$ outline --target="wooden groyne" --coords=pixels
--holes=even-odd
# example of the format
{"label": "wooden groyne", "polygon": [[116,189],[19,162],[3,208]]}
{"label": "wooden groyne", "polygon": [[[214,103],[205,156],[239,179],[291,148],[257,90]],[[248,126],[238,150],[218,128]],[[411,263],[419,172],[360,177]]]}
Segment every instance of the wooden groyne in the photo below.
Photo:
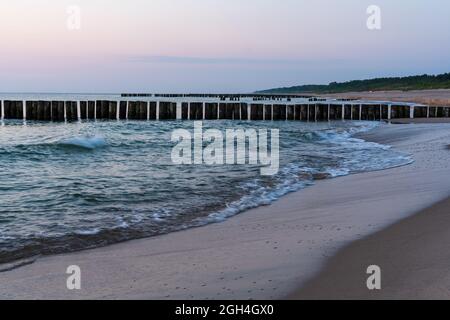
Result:
{"label": "wooden groyne", "polygon": [[360,120],[377,121],[404,118],[425,118],[450,117],[450,107],[444,106],[440,107],[394,103],[381,103],[350,101],[326,101],[310,98],[307,103],[294,103],[289,101],[271,100],[271,103],[261,102],[241,102],[234,100],[224,102],[219,97],[217,102],[207,101],[142,101],[120,100],[116,101],[106,100],[84,101],[29,101],[1,100],[1,119],[12,119],[36,121],[55,121],[102,120],[196,120],[214,120],[218,119],[237,120],[276,120],[319,121],[342,120]]}
{"label": "wooden groyne", "polygon": [[201,94],[191,93],[187,94],[167,93],[154,93],[156,94],[148,93],[122,93],[120,97],[144,97],[167,98],[213,98],[222,100],[239,100],[247,98],[250,98],[254,100],[281,100],[285,99],[288,100],[301,98],[305,99],[310,98],[314,98],[313,96],[309,95],[280,94]]}

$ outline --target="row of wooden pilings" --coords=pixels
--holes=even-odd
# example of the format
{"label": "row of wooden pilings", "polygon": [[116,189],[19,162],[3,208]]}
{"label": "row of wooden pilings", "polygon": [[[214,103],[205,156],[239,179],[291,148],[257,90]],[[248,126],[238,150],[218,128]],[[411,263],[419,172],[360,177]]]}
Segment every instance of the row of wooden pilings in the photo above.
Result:
{"label": "row of wooden pilings", "polygon": [[76,121],[80,119],[101,119],[158,120],[173,120],[177,119],[192,120],[213,120],[218,119],[241,120],[289,120],[312,121],[343,120],[385,120],[401,118],[450,117],[450,107],[440,107],[418,106],[387,104],[347,104],[325,103],[303,104],[268,104],[246,103],[198,102],[137,101],[10,101],[1,101],[1,119],[17,119],[47,121]]}

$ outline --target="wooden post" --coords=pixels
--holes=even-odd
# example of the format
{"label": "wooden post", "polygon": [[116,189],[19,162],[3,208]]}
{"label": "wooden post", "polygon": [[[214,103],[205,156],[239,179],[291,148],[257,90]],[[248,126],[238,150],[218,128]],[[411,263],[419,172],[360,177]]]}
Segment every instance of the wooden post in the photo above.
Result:
{"label": "wooden post", "polygon": [[226,103],[219,103],[218,106],[218,119],[222,120],[225,119],[226,119]]}
{"label": "wooden post", "polygon": [[79,122],[81,119],[81,112],[80,101],[77,100],[76,102],[77,114],[77,118]]}
{"label": "wooden post", "polygon": [[8,119],[10,115],[10,102],[8,101],[4,101],[4,105],[3,109],[4,113],[4,119]]}
{"label": "wooden post", "polygon": [[138,105],[137,112],[137,119],[142,120],[146,120],[148,115],[147,114],[147,103],[144,101],[140,101],[136,104]]}
{"label": "wooden post", "polygon": [[295,108],[295,120],[300,121],[302,116],[301,111],[301,105],[297,105],[296,103]]}
{"label": "wooden post", "polygon": [[280,105],[280,120],[286,121],[286,116],[287,118],[286,112],[287,114],[287,109],[286,105]]}
{"label": "wooden post", "polygon": [[159,120],[160,106],[161,101],[157,101],[156,112],[156,120]]}
{"label": "wooden post", "polygon": [[142,120],[146,120],[148,115],[147,114],[147,103],[144,101],[140,101],[139,104],[139,119]]}
{"label": "wooden post", "polygon": [[233,105],[230,103],[226,103],[226,112],[225,119],[230,120],[234,119],[233,118]]}
{"label": "wooden post", "polygon": [[102,119],[109,119],[111,118],[110,109],[110,102],[108,101],[103,100],[101,103],[102,108],[101,115]]}
{"label": "wooden post", "polygon": [[[51,104],[51,120],[54,121],[62,121],[60,120],[59,109],[59,101],[52,101]],[[31,104],[29,101],[27,104],[27,119],[31,119]]]}
{"label": "wooden post", "polygon": [[41,121],[44,120],[44,101],[40,101],[38,102],[37,111],[37,120]]}
{"label": "wooden post", "polygon": [[286,120],[295,120],[295,106],[293,105],[287,105],[287,111]]}
{"label": "wooden post", "polygon": [[272,105],[270,104],[266,104],[265,106],[264,104],[263,120],[270,120],[268,121],[272,120]]}
{"label": "wooden post", "polygon": [[10,119],[17,119],[17,114],[16,101],[10,101]]}
{"label": "wooden post", "polygon": [[[70,121],[72,117],[72,109],[70,107],[70,101],[64,101],[64,120],[66,121]],[[37,117],[39,120],[39,115]],[[39,110],[37,113],[39,114]]]}
{"label": "wooden post", "polygon": [[95,120],[98,120],[102,118],[102,105],[101,101],[97,100],[96,99],[95,106]]}
{"label": "wooden post", "polygon": [[[15,119],[22,120],[23,120],[22,109],[22,102],[20,101],[14,101],[13,103],[14,111],[14,115]],[[436,114],[437,116],[437,112],[436,110]]]}
{"label": "wooden post", "polygon": [[15,102],[16,114],[16,119],[23,120],[25,119],[23,109],[23,101],[17,101]]}
{"label": "wooden post", "polygon": [[[72,121],[77,119],[77,117],[76,104],[71,101],[65,101],[64,106],[65,104],[65,120],[68,121]],[[41,106],[41,102],[39,102],[38,109],[38,120],[42,119],[41,118],[41,112],[40,110]]]}
{"label": "wooden post", "polygon": [[6,118],[10,119],[14,119],[15,117],[15,105],[14,101],[7,101],[6,116]]}
{"label": "wooden post", "polygon": [[157,102],[150,102],[149,105],[150,105],[149,110],[149,119],[152,120],[156,120],[157,116],[157,111],[156,113],[157,107]]}
{"label": "wooden post", "polygon": [[158,120],[165,120],[170,119],[170,102],[160,101],[159,106]]}
{"label": "wooden post", "polygon": [[272,120],[278,120],[282,119],[280,117],[280,106],[278,105],[273,105],[272,108]]}
{"label": "wooden post", "polygon": [[241,103],[240,106],[240,114],[241,118],[239,118],[243,121],[244,120],[248,120],[248,108],[246,103]]}
{"label": "wooden post", "polygon": [[259,104],[252,104],[251,107],[251,120],[263,120],[264,106],[265,105]]}
{"label": "wooden post", "polygon": [[117,101],[116,120],[120,120],[121,118],[121,101]]}
{"label": "wooden post", "polygon": [[97,101],[93,101],[95,102],[94,105],[94,120],[97,120]]}
{"label": "wooden post", "polygon": [[[37,120],[38,116],[37,115],[38,102],[36,101],[31,101],[31,104],[30,109],[31,107],[30,116],[30,120]],[[64,109],[63,110],[62,110],[65,117]],[[64,117],[63,121],[66,118]]]}
{"label": "wooden post", "polygon": [[205,103],[204,112],[204,119],[208,120],[212,120],[216,119],[217,113],[216,109],[215,108],[215,104],[213,103]]}
{"label": "wooden post", "polygon": [[94,101],[87,101],[87,119],[94,120],[95,120],[96,114],[95,110],[95,106],[96,102]]}
{"label": "wooden post", "polygon": [[181,102],[181,118],[184,120],[188,120],[189,118],[189,103],[185,102]]}
{"label": "wooden post", "polygon": [[[61,121],[61,122],[65,120],[64,115],[65,115],[64,110],[64,102],[58,101],[52,101],[51,104],[51,120],[54,121]],[[28,101],[26,106],[27,110],[27,119],[34,120],[35,120],[36,114],[35,110],[33,110],[34,104],[33,106],[33,102]]]}
{"label": "wooden post", "polygon": [[111,120],[117,120],[118,107],[118,103],[115,101],[109,101],[108,104],[108,118]]}
{"label": "wooden post", "polygon": [[[26,119],[26,102],[24,99],[22,102],[22,119],[26,121],[27,117]],[[49,120],[51,117],[51,110],[49,110],[50,115],[49,116]]]}
{"label": "wooden post", "polygon": [[72,121],[77,121],[78,119],[78,114],[77,105],[75,101],[73,101],[69,104],[71,105]]}
{"label": "wooden post", "polygon": [[301,115],[301,119],[302,121],[306,121],[308,117],[307,111],[308,113],[307,106],[306,104],[302,104],[300,107]]}
{"label": "wooden post", "polygon": [[80,101],[80,105],[79,114],[80,119],[87,119],[87,110],[88,102],[86,101]]}
{"label": "wooden post", "polygon": [[[31,101],[27,101],[26,108],[26,116],[27,120],[37,120],[33,118],[33,102]],[[54,121],[59,119],[55,118],[58,115],[57,104],[56,107],[53,107],[53,104],[57,102],[53,100],[52,105],[52,120]]]}
{"label": "wooden post", "polygon": [[[176,102],[176,118],[177,120],[181,120],[182,118],[182,107],[181,102]],[[148,105],[147,106],[148,108]]]}
{"label": "wooden post", "polygon": [[10,114],[9,118],[12,119],[22,119],[23,113],[21,109],[21,102],[19,101],[10,101]]}
{"label": "wooden post", "polygon": [[[51,105],[50,101],[44,101],[43,103],[44,115],[43,120],[46,121],[50,121],[51,119]],[[25,118],[25,115],[24,116]]]}
{"label": "wooden post", "polygon": [[240,103],[233,103],[232,106],[232,119],[235,120],[240,120]]}
{"label": "wooden post", "polygon": [[134,101],[129,101],[127,111],[128,109],[127,118],[129,120],[135,120],[136,116],[136,102]]}

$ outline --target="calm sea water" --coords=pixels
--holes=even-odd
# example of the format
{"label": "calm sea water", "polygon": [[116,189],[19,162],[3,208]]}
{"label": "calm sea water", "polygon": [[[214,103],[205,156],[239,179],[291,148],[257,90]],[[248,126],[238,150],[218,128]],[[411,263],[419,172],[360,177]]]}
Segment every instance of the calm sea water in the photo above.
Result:
{"label": "calm sea water", "polygon": [[385,146],[352,138],[352,134],[370,129],[379,124],[372,122],[333,122],[329,123],[218,121],[204,122],[204,129],[249,128],[280,128],[280,172],[274,176],[261,176],[258,166],[241,165],[223,166],[189,165],[177,166],[172,164],[170,157],[173,144],[170,140],[172,131],[181,128],[193,131],[193,121],[145,122],[121,121],[70,123],[43,123],[4,121],[0,127],[0,263],[35,255],[58,253],[100,246],[125,240],[157,235],[222,220],[250,208],[268,204],[289,192],[312,185],[315,173],[325,173],[334,176],[401,165],[412,161],[407,155],[398,153]]}

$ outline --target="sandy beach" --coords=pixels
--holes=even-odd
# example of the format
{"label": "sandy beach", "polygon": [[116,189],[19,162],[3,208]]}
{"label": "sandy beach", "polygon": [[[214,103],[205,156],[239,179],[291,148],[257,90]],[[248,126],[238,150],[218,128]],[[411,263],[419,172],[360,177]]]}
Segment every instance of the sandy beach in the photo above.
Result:
{"label": "sandy beach", "polygon": [[[292,299],[450,299],[450,271],[448,261],[450,261],[450,233],[448,232],[450,224],[450,198],[441,202],[366,238],[351,244],[330,260],[322,272],[291,296]],[[366,266],[377,264],[381,269],[381,290],[368,290],[365,284],[368,275],[363,271]]]}
{"label": "sandy beach", "polygon": [[404,118],[400,119],[394,119],[389,121],[390,123],[395,124],[417,124],[432,123],[436,124],[441,123],[450,123],[450,118],[413,118],[405,119],[407,118]]}
{"label": "sandy beach", "polygon": [[[318,182],[314,186],[289,195],[270,205],[251,210],[220,223],[146,239],[131,241],[102,248],[55,256],[39,257],[17,268],[13,266],[2,268],[9,271],[0,272],[0,298],[5,299],[245,299],[316,298],[366,298],[369,293],[360,289],[365,283],[366,263],[378,263],[387,269],[383,284],[384,297],[406,298],[421,297],[448,298],[449,281],[447,240],[445,230],[449,228],[450,220],[443,214],[448,206],[448,201],[432,207],[450,196],[450,175],[448,142],[450,138],[450,124],[383,124],[378,128],[360,137],[368,140],[390,145],[399,150],[412,155],[415,161],[410,165],[381,171],[357,174]],[[81,267],[82,290],[66,290],[66,270],[69,265],[77,265]],[[335,278],[344,267],[353,291],[349,291],[344,277],[340,286],[325,281]],[[363,254],[369,247],[373,255]],[[384,263],[392,260],[392,265]]]}
{"label": "sandy beach", "polygon": [[320,96],[334,98],[355,99],[402,102],[411,102],[433,106],[450,106],[450,89],[436,89],[434,90],[421,90],[401,91],[397,90],[387,91],[359,92],[350,92],[334,94],[325,94]]}

